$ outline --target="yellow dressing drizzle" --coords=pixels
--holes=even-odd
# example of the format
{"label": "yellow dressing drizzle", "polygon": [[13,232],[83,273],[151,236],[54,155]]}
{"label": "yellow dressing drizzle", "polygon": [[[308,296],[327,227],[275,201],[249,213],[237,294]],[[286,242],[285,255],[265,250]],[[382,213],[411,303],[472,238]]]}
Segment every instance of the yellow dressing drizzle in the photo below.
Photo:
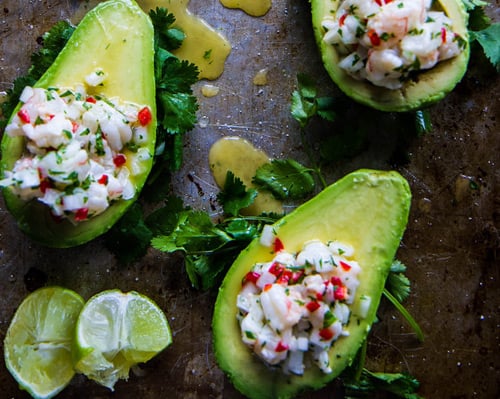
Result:
{"label": "yellow dressing drizzle", "polygon": [[222,5],[228,8],[237,8],[242,10],[249,15],[256,17],[259,17],[264,15],[268,12],[271,7],[271,0],[220,0]]}
{"label": "yellow dressing drizzle", "polygon": [[146,11],[160,7],[166,8],[170,13],[174,14],[176,21],[174,25],[182,29],[186,36],[185,40],[180,48],[174,51],[175,55],[182,60],[186,60],[198,66],[200,72],[198,78],[212,80],[216,79],[223,73],[225,62],[231,50],[231,46],[228,40],[203,20],[191,13],[188,9],[189,0],[138,0],[138,4]]}
{"label": "yellow dressing drizzle", "polygon": [[[262,165],[271,161],[263,151],[256,149],[250,142],[238,137],[224,137],[213,144],[209,152],[209,163],[211,171],[218,186],[222,188],[225,182],[227,171],[230,171],[244,183],[247,189],[256,187],[252,182],[256,170]],[[259,215],[264,212],[270,212],[283,213],[282,202],[274,198],[270,193],[260,191],[253,204],[249,207],[244,209],[242,213],[248,215]]]}

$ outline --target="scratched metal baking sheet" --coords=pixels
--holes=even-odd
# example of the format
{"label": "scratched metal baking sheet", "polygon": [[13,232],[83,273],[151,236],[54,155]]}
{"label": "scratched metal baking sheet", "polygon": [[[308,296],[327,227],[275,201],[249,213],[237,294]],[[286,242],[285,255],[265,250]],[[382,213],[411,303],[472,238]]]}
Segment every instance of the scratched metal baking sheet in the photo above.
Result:
{"label": "scratched metal baking sheet", "polygon": [[[425,332],[425,343],[419,343],[401,316],[388,304],[382,304],[379,314],[382,321],[373,328],[368,349],[370,369],[385,371],[408,371],[421,381],[421,394],[429,398],[499,398],[499,245],[500,209],[499,174],[500,134],[499,75],[472,68],[453,93],[430,109],[434,126],[432,133],[408,142],[409,161],[395,166],[409,180],[413,193],[411,217],[398,256],[407,266],[413,289],[406,304]],[[240,397],[215,364],[212,350],[210,322],[215,293],[196,291],[189,285],[180,256],[167,256],[151,249],[141,261],[121,267],[99,239],[78,248],[64,250],[43,248],[21,234],[0,200],[0,342],[4,337],[10,320],[22,299],[33,289],[43,284],[57,284],[74,289],[86,298],[103,289],[136,290],[152,297],[166,312],[174,334],[174,344],[141,368],[140,376],[132,373],[128,382],[120,381],[112,392],[78,375],[61,394],[60,398],[236,398]],[[246,139],[273,157],[290,157],[307,162],[299,136],[299,127],[289,113],[290,95],[295,86],[297,73],[302,72],[317,78],[321,95],[338,94],[322,68],[312,37],[309,4],[307,0],[273,0],[272,9],[262,18],[253,18],[240,11],[226,9],[216,0],[192,0],[188,8],[226,36],[233,47],[222,76],[213,83],[221,89],[214,98],[204,98],[200,93],[202,82],[194,87],[200,103],[199,115],[205,122],[185,136],[185,164],[173,178],[172,190],[188,205],[214,213],[216,188],[208,168],[208,149],[218,138],[236,135]],[[38,48],[37,38],[59,19],[68,19],[77,24],[83,8],[91,8],[97,1],[57,0],[2,0],[0,10],[0,91],[7,90],[15,77],[25,72],[29,63],[29,54]],[[369,148],[351,160],[333,165],[325,170],[330,182],[358,167],[391,168],[388,161],[394,146],[394,139],[374,129]],[[0,361],[0,398],[26,398],[4,366]],[[254,75],[264,67],[268,70],[268,84],[257,87],[252,82]],[[333,384],[317,393],[303,397],[335,397]],[[321,125],[315,126],[310,134],[311,141],[329,134]],[[497,21],[500,16],[498,3],[491,2],[486,11]]]}

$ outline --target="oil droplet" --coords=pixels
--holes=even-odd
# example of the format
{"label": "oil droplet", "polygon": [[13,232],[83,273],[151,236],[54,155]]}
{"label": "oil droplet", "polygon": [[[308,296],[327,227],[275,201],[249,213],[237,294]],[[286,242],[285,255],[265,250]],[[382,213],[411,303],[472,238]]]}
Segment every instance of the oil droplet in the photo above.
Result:
{"label": "oil droplet", "polygon": [[205,116],[201,116],[198,121],[200,128],[204,128],[208,127],[209,123],[209,117],[204,115]]}
{"label": "oil droplet", "polygon": [[257,86],[262,86],[267,85],[268,81],[267,77],[268,73],[268,69],[266,68],[259,70],[256,74],[253,79],[253,84]]}
{"label": "oil droplet", "polygon": [[139,5],[147,12],[158,7],[163,7],[175,16],[176,20],[174,26],[181,28],[186,37],[180,48],[174,51],[175,55],[182,60],[186,60],[198,66],[199,70],[199,78],[213,80],[219,77],[223,72],[225,62],[231,50],[231,46],[228,40],[219,32],[218,32],[202,19],[191,13],[188,9],[189,0],[138,0]]}
{"label": "oil droplet", "polygon": [[235,8],[243,10],[247,14],[255,17],[259,17],[264,15],[268,12],[271,7],[271,0],[220,0],[222,5],[228,8]]}
{"label": "oil droplet", "polygon": [[[209,152],[209,162],[211,171],[218,186],[222,188],[225,182],[227,171],[231,171],[236,176],[244,183],[247,188],[256,188],[252,181],[256,171],[261,165],[270,162],[269,157],[262,151],[257,149],[249,142],[241,138],[231,136],[222,138],[213,144]],[[282,203],[274,198],[270,193],[260,191],[253,204],[241,212],[248,215],[259,215],[264,212],[270,212],[283,213]]]}
{"label": "oil droplet", "polygon": [[219,87],[214,85],[208,84],[204,84],[201,88],[201,92],[203,96],[208,97],[213,97],[215,96],[219,93],[220,89]]}

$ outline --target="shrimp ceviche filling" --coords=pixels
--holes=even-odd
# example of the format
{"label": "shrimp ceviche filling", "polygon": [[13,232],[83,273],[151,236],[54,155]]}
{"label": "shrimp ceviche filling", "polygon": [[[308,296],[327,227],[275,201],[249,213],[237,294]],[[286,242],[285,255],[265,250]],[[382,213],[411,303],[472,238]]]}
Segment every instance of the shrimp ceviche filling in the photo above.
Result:
{"label": "shrimp ceviche filling", "polygon": [[303,375],[306,366],[316,364],[325,374],[332,371],[328,354],[329,350],[340,337],[348,335],[347,326],[351,314],[350,307],[354,300],[356,290],[359,284],[358,275],[361,271],[359,264],[354,260],[354,250],[350,245],[335,241],[326,244],[318,240],[306,242],[300,252],[296,254],[286,252],[277,237],[273,249],[278,249],[274,258],[269,263],[256,263],[243,279],[242,288],[237,298],[238,318],[243,342],[254,350],[256,355],[269,365],[282,367],[283,372]]}
{"label": "shrimp ceviche filling", "polygon": [[353,77],[360,80],[365,79],[375,85],[397,90],[414,72],[433,68],[438,62],[458,56],[465,47],[465,40],[453,31],[451,20],[441,11],[431,10],[432,0],[345,0],[340,2],[338,9],[330,16],[326,17],[322,24],[326,32],[323,38],[326,43],[334,45],[340,56],[339,66]]}
{"label": "shrimp ceviche filling", "polygon": [[[152,121],[151,110],[147,107],[114,99],[88,95],[84,84],[74,89],[50,88],[49,89],[26,87],[20,98],[22,105],[4,132],[11,137],[20,136],[26,139],[26,149],[23,156],[17,160],[12,170],[5,171],[4,179],[0,181],[0,187],[10,187],[22,200],[36,199],[49,207],[53,215],[59,218],[66,218],[73,222],[81,222],[105,211],[113,201],[132,199],[136,193],[132,179],[135,174],[141,171],[140,163],[152,157],[148,150],[140,146],[147,142],[147,127]],[[99,71],[87,77],[86,85],[100,85],[102,75]],[[133,162],[123,152],[134,153]]]}

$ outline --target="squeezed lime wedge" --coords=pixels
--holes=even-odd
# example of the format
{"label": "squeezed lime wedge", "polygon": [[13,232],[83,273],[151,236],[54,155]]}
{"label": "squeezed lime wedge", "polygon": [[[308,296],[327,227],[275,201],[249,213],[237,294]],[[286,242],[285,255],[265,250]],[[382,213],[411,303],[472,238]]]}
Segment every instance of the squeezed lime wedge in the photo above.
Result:
{"label": "squeezed lime wedge", "polygon": [[143,295],[133,291],[126,293],[116,290],[110,290],[99,293],[88,300],[78,318],[75,335],[74,356],[76,370],[91,379],[113,390],[115,383],[120,379],[128,379],[129,371],[131,367],[137,364],[146,362],[171,344],[172,340],[171,332],[165,315],[155,302]]}
{"label": "squeezed lime wedge", "polygon": [[45,399],[52,398],[65,388],[75,374],[72,359],[72,345],[76,321],[84,303],[83,299],[75,292],[65,288],[53,286],[41,288],[28,295],[19,306],[8,329],[4,342],[4,357],[7,368],[23,389],[30,393],[36,399]]}

